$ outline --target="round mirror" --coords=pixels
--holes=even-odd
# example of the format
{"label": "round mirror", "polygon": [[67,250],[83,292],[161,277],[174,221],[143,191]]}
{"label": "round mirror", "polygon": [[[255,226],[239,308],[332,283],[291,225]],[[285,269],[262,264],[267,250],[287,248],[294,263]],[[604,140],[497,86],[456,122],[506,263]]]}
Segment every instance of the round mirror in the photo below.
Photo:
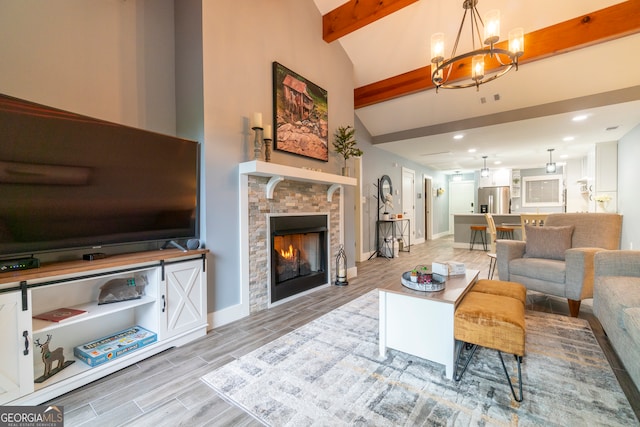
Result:
{"label": "round mirror", "polygon": [[392,184],[389,176],[385,175],[384,174],[380,180],[379,188],[380,200],[383,204],[386,200],[387,199],[387,195],[392,195],[393,191],[392,186]]}

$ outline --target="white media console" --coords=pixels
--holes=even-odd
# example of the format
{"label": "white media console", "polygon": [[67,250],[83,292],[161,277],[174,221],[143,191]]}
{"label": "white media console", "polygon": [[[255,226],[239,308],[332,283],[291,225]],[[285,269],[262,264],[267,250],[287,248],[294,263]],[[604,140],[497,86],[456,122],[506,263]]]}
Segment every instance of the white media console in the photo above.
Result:
{"label": "white media console", "polygon": [[[186,252],[174,249],[118,255],[92,261],[73,261],[49,264],[35,269],[0,274],[0,405],[33,405],[40,404],[174,346],[179,346],[205,335],[207,330],[206,258],[207,250],[193,250]],[[137,325],[156,333],[158,341],[93,367],[74,357],[74,347]],[[147,284],[142,296],[138,299],[97,305],[101,286],[113,279],[125,279],[145,276]],[[41,383],[33,382],[46,372],[40,347],[35,342],[46,343],[50,336],[49,351],[55,352],[57,358],[73,362]],[[38,320],[32,317],[58,308],[74,308],[87,312],[59,322]],[[54,370],[58,364],[55,360],[51,365]]]}

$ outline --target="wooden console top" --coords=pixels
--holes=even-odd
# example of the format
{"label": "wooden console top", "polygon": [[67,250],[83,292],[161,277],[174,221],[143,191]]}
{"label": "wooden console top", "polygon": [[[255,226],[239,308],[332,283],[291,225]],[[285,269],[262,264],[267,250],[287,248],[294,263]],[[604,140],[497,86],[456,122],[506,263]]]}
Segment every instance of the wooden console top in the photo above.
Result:
{"label": "wooden console top", "polygon": [[177,259],[185,257],[191,257],[195,255],[200,255],[208,253],[209,249],[201,249],[191,250],[184,252],[178,249],[167,249],[163,250],[148,251],[114,255],[110,255],[104,258],[91,261],[81,260],[76,260],[48,263],[44,263],[38,268],[0,273],[0,285],[18,282],[78,273],[85,273],[90,271],[122,267],[127,265],[159,262],[163,260]]}

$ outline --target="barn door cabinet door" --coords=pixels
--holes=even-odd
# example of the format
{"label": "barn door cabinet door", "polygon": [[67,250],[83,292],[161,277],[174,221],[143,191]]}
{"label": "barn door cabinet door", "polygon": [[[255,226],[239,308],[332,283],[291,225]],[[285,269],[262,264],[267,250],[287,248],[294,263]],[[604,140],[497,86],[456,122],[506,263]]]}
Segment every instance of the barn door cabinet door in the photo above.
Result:
{"label": "barn door cabinet door", "polygon": [[[0,404],[4,404],[32,392],[34,388],[33,381],[34,376],[33,367],[33,351],[31,327],[31,310],[22,310],[22,294],[18,291],[0,294],[0,352]],[[28,290],[27,295],[28,307],[30,307],[30,293]]]}
{"label": "barn door cabinet door", "polygon": [[161,339],[173,337],[201,327],[207,324],[206,293],[204,265],[203,259],[188,261],[165,265],[164,280],[162,284],[164,292],[161,293],[161,316],[160,329]]}

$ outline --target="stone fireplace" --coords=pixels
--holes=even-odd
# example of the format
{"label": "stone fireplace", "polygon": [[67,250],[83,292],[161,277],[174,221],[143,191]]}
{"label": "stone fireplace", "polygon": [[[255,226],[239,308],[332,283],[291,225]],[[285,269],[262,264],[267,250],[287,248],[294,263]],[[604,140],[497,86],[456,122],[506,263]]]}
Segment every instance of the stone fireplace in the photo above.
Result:
{"label": "stone fireplace", "polygon": [[354,178],[257,161],[240,164],[241,230],[241,251],[247,254],[241,258],[242,302],[248,314],[265,309],[273,304],[280,303],[329,285],[334,274],[331,262],[343,240],[342,222],[343,200],[342,185],[356,185]]}

